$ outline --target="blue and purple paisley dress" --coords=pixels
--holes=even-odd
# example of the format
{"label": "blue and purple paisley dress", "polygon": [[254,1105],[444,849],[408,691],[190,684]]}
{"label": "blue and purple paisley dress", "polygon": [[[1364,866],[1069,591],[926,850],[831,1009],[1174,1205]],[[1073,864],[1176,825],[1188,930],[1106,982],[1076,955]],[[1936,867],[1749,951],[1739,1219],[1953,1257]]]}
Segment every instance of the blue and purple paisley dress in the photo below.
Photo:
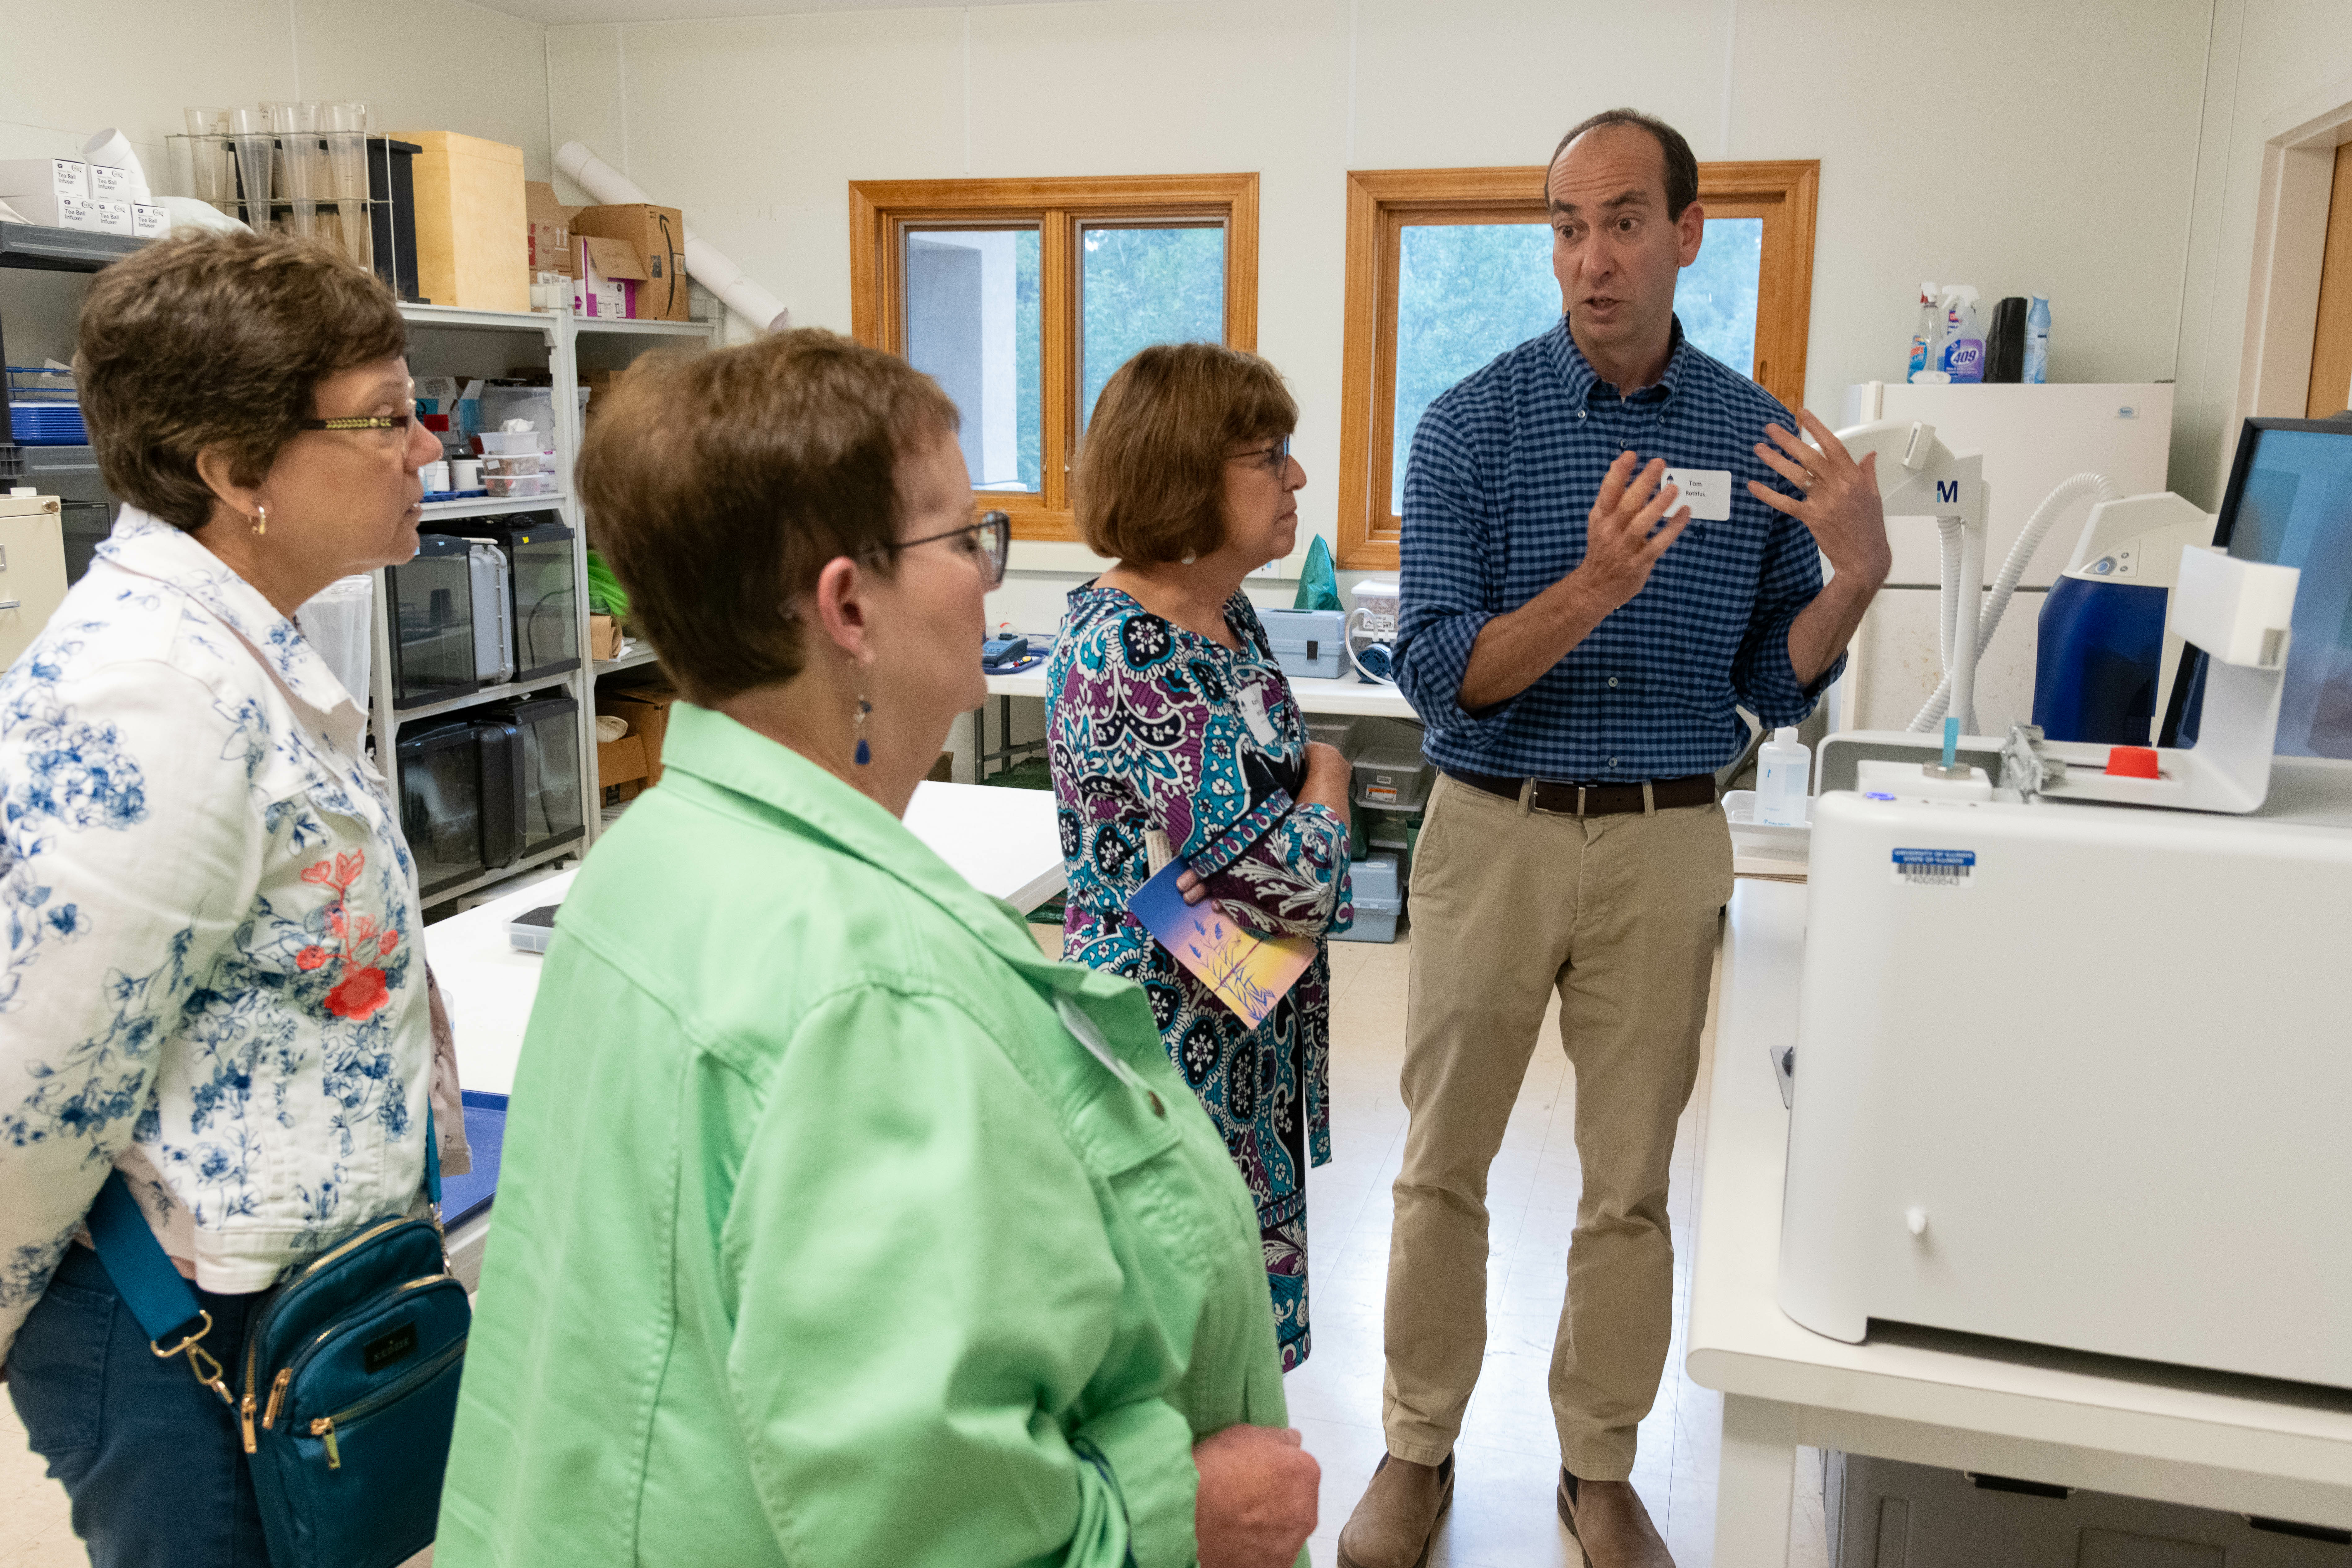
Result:
{"label": "blue and purple paisley dress", "polygon": [[[1297,804],[1307,740],[1303,721],[1248,599],[1237,592],[1223,609],[1239,651],[1167,622],[1119,590],[1091,584],[1075,591],[1048,668],[1047,727],[1061,842],[1068,874],[1064,958],[1130,978],[1144,986],[1170,1055],[1214,1121],[1255,1199],[1284,1371],[1303,1363],[1310,1349],[1307,1271],[1306,1169],[1330,1160],[1328,1115],[1329,969],[1320,940],[1350,923],[1347,828],[1328,807]],[[1128,901],[1150,877],[1145,834],[1162,830],[1178,858],[1201,875],[1227,918],[1259,934],[1314,936],[1319,950],[1307,970],[1256,1029],[1250,1028],[1127,912]]]}

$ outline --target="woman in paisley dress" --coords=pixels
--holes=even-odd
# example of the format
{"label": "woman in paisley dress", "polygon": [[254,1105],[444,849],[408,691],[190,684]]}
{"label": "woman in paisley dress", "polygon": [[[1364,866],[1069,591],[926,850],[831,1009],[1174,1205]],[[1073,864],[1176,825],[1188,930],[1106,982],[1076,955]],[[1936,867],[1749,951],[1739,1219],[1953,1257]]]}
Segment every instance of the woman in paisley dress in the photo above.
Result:
{"label": "woman in paisley dress", "polygon": [[[1211,1113],[1255,1200],[1283,1369],[1303,1363],[1311,1348],[1307,1268],[1306,1169],[1328,1162],[1329,978],[1325,938],[1348,925],[1349,763],[1334,748],[1312,742],[1241,582],[1249,570],[1291,551],[1305,471],[1287,451],[1297,407],[1273,367],[1253,355],[1196,342],[1148,348],[1112,375],[1094,410],[1074,479],[1078,526],[1089,545],[1118,564],[1073,594],[1048,669],[1047,734],[1068,883],[1063,956],[1142,983],[1171,1058]],[[1126,906],[1169,855],[1186,863],[1181,884],[1190,903],[1210,898],[1234,924],[1261,935],[1313,937],[1318,950],[1307,972],[1254,1029],[1159,943]]]}
{"label": "woman in paisley dress", "polygon": [[81,314],[76,366],[92,444],[109,490],[127,503],[88,573],[0,683],[0,1366],[31,1443],[70,1497],[72,1523],[96,1564],[265,1565],[268,1560],[236,1412],[190,1356],[156,1356],[88,1240],[82,1218],[110,1173],[119,1172],[208,1316],[198,1347],[235,1375],[247,1331],[282,1270],[378,1218],[420,1205],[427,1126],[438,1122],[444,1171],[464,1170],[462,1116],[425,967],[416,882],[393,798],[362,749],[365,714],[296,626],[295,610],[336,578],[409,558],[418,547],[420,468],[439,448],[414,415],[398,304],[375,278],[313,243],[239,233],[156,242],[98,276]]}

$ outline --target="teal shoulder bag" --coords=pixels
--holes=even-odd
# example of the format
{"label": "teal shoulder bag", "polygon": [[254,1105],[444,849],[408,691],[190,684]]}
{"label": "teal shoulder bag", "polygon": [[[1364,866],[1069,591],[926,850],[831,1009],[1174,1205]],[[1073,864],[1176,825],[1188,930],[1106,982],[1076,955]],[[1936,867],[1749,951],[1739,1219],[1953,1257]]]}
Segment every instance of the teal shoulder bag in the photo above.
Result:
{"label": "teal shoulder bag", "polygon": [[447,1268],[437,1216],[440,1191],[437,1147],[427,1111],[426,1184],[435,1218],[384,1218],[290,1271],[273,1289],[248,1332],[238,1367],[225,1368],[202,1344],[212,1321],[158,1242],[121,1173],[110,1173],[86,1218],[100,1259],[160,1358],[184,1354],[195,1377],[235,1409],[257,1491],[272,1568],[393,1568],[433,1542],[470,1320],[467,1291]]}

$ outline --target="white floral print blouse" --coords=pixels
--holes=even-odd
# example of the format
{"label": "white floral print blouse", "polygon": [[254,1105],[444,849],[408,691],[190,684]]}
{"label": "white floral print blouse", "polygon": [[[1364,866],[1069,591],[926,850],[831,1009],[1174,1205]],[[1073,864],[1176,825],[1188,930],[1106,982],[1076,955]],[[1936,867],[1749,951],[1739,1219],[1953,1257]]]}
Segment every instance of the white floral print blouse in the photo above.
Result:
{"label": "white floral print blouse", "polygon": [[208,1291],[251,1292],[366,1220],[411,1205],[421,1185],[433,1046],[414,872],[389,791],[362,754],[363,714],[291,621],[187,533],[128,507],[86,576],[0,685],[0,1358],[38,1297],[110,1168],[124,1171],[164,1247]]}

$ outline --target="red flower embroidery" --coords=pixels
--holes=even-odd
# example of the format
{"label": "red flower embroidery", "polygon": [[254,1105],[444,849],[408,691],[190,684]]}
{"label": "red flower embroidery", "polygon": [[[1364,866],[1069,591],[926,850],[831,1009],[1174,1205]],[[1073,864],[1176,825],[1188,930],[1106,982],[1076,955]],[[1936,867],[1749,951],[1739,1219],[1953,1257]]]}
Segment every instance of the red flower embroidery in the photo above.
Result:
{"label": "red flower embroidery", "polygon": [[339,963],[342,978],[325,997],[326,1010],[339,1017],[353,1020],[364,1018],[390,1004],[386,973],[369,960],[383,961],[400,944],[399,931],[389,928],[380,929],[373,916],[352,916],[347,910],[348,893],[362,873],[365,859],[364,851],[341,852],[300,872],[302,881],[335,889],[336,900],[326,911],[326,924],[341,947],[340,952],[314,943],[297,953],[298,966],[307,972],[322,968],[331,958]]}
{"label": "red flower embroidery", "polygon": [[389,994],[383,970],[373,967],[352,969],[347,966],[346,978],[328,994],[325,1004],[329,1011],[341,1017],[355,1020],[362,1018],[389,1004]]}

